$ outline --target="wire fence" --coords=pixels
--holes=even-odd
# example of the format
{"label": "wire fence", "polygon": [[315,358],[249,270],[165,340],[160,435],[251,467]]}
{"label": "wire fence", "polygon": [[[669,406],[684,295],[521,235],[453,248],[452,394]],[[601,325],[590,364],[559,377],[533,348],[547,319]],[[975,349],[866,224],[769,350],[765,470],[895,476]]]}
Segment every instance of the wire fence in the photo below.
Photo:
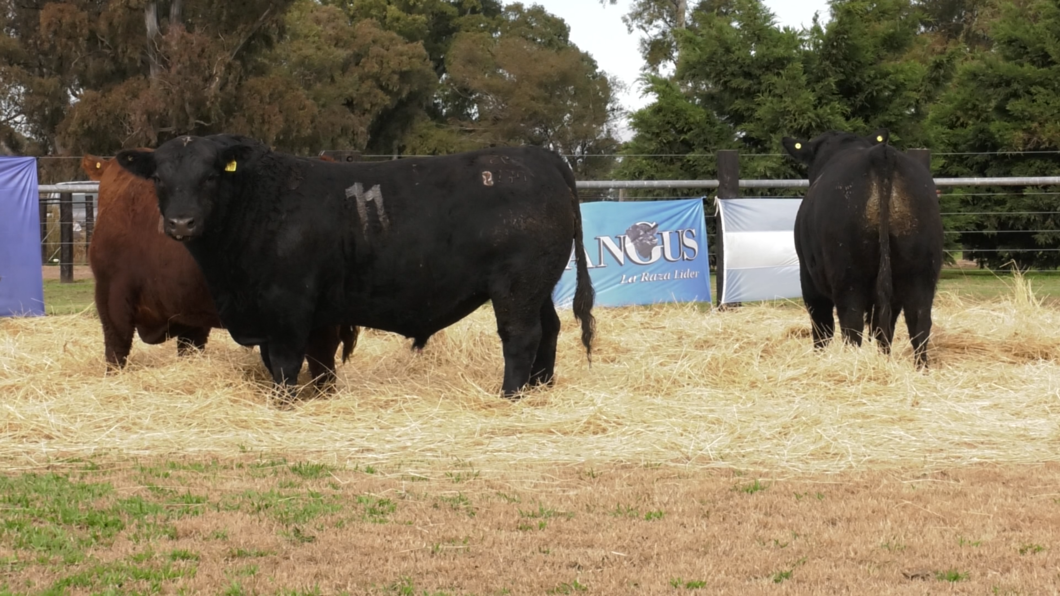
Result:
{"label": "wire fence", "polygon": [[[998,268],[1012,261],[1024,270],[1042,273],[1057,273],[1060,266],[1060,184],[1057,178],[936,178],[944,226],[945,249],[950,263],[967,267]],[[49,188],[40,199],[42,261],[47,264],[85,265],[98,210],[97,194],[81,168],[81,157],[49,157],[38,158],[38,178],[41,185]],[[701,198],[707,201],[705,210],[709,236],[716,237],[716,219],[713,201],[720,183],[716,180],[668,181],[643,181],[579,180],[579,194],[582,202],[665,200]],[[741,196],[801,197],[809,183],[804,180],[740,180]],[[591,158],[712,160],[720,158],[718,153],[696,154],[621,154],[564,156],[572,160]],[[986,153],[931,153],[930,157],[965,156],[1060,156],[1060,150]],[[738,159],[754,164],[762,160],[775,160],[778,164],[789,158],[781,154],[741,154]],[[354,155],[357,160],[391,160],[394,156],[333,152]],[[66,186],[61,194],[49,185]]]}

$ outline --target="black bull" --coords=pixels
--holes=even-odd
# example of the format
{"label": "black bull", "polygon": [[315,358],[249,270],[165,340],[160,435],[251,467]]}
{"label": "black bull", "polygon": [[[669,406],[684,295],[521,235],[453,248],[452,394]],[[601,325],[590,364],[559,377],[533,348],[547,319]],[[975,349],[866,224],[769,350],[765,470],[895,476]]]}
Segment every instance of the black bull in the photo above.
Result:
{"label": "black bull", "polygon": [[512,397],[526,385],[552,382],[560,322],[550,295],[575,250],[577,285],[573,308],[587,353],[591,352],[593,292],[584,256],[580,210],[572,172],[556,153],[537,148],[497,148],[449,156],[370,163],[329,163],[280,154],[251,139],[230,135],[176,138],[149,152],[129,150],[119,153],[118,162],[133,174],[154,180],[167,235],[183,242],[201,268],[224,325],[236,341],[244,345],[267,343],[273,378],[277,384],[294,385],[310,331],[325,325],[346,324],[386,330],[422,341],[492,300],[505,361],[503,395]]}
{"label": "black bull", "polygon": [[844,339],[859,346],[866,321],[883,352],[889,351],[899,313],[903,311],[918,367],[927,364],[926,352],[932,324],[931,310],[943,256],[943,232],[935,185],[929,170],[923,164],[887,145],[887,132],[883,129],[867,138],[833,131],[806,142],[785,137],[783,144],[791,155],[808,166],[810,187],[796,217],[794,233],[803,297],[812,320],[814,345],[821,348],[834,335],[833,307],[837,312]]}

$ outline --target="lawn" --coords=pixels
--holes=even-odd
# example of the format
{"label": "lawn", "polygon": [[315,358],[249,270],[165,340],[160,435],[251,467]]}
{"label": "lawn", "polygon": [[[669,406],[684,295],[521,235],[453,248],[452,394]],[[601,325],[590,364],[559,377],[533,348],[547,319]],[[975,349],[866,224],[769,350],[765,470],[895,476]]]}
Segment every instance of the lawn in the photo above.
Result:
{"label": "lawn", "polygon": [[44,280],[44,293],[46,313],[50,315],[75,314],[87,309],[94,314],[94,280],[90,279],[78,279],[71,283],[62,283],[57,280]]}
{"label": "lawn", "polygon": [[542,594],[1055,593],[1060,559],[1060,428],[1056,416],[1060,369],[1060,285],[1052,275],[1029,276],[1044,301],[1030,300],[1011,276],[947,271],[936,305],[931,369],[916,370],[902,329],[893,356],[836,342],[818,353],[811,346],[806,315],[796,301],[703,312],[690,304],[600,310],[591,367],[568,311],[559,343],[557,383],[512,403],[497,396],[503,364],[489,306],[433,337],[421,354],[396,335],[366,330],[351,362],[339,368],[335,391],[283,408],[270,399],[268,378],[257,355],[216,332],[204,353],[178,358],[174,345],[134,345],[128,367],[114,374],[104,368],[100,327],[90,306],[91,283],[47,285],[53,305],[85,314],[2,320],[0,331],[0,548],[0,594],[348,594],[429,596]]}
{"label": "lawn", "polygon": [[543,594],[665,594],[892,593],[1052,593],[1060,558],[1057,502],[1049,487],[1060,480],[1057,466],[1006,467],[980,466],[942,472],[884,471],[796,479],[736,470],[690,470],[669,466],[622,465],[513,468],[507,472],[480,471],[459,463],[433,469],[413,464],[348,466],[246,454],[228,459],[155,458],[56,462],[48,471],[0,473],[3,567],[0,594],[204,594],[433,596]]}
{"label": "lawn", "polygon": [[[942,274],[938,291],[957,293],[962,299],[983,300],[1011,292],[1013,276],[1010,272],[997,272],[982,270],[958,269],[945,269]],[[72,314],[88,309],[93,313],[93,281],[89,279],[79,279],[72,283],[65,284],[55,280],[45,280],[44,285],[45,305],[48,314]],[[1032,288],[1037,296],[1051,300],[1060,300],[1060,271],[1053,273],[1026,273],[1026,279],[1030,280]],[[716,284],[716,277],[712,277],[712,284]],[[716,285],[711,289],[716,293]]]}

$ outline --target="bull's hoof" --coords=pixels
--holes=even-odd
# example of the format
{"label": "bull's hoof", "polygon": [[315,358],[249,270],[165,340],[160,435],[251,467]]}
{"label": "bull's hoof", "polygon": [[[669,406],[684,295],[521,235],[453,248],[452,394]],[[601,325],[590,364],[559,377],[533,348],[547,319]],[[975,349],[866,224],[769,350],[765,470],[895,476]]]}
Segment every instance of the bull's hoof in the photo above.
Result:
{"label": "bull's hoof", "polygon": [[554,374],[542,372],[532,375],[528,383],[530,386],[535,387],[545,386],[550,387],[554,386],[555,380]]}

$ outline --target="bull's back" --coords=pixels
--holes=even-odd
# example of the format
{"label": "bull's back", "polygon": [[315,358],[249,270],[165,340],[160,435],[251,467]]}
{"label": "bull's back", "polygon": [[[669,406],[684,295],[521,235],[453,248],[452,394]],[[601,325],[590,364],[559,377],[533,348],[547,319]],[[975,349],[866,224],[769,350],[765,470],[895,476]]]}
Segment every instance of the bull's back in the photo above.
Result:
{"label": "bull's back", "polygon": [[816,265],[816,278],[863,277],[866,284],[871,282],[879,265],[881,206],[886,206],[888,235],[892,255],[905,255],[934,262],[941,251],[941,221],[931,173],[919,163],[888,145],[877,145],[871,148],[850,153],[830,164],[807,193],[796,222],[796,245],[802,259],[811,259]]}
{"label": "bull's back", "polygon": [[[343,164],[310,163],[299,202],[305,203],[302,226],[316,231],[313,240],[300,235],[304,249],[322,269],[324,296],[332,296],[332,309],[342,310],[344,305],[356,305],[356,318],[345,322],[404,332],[428,319],[441,328],[460,318],[485,301],[495,272],[528,270],[541,261],[556,263],[557,278],[568,258],[576,224],[573,208],[573,191],[556,156],[544,150],[521,148],[489,150],[443,157],[375,163]],[[310,204],[312,192],[331,198]]]}

